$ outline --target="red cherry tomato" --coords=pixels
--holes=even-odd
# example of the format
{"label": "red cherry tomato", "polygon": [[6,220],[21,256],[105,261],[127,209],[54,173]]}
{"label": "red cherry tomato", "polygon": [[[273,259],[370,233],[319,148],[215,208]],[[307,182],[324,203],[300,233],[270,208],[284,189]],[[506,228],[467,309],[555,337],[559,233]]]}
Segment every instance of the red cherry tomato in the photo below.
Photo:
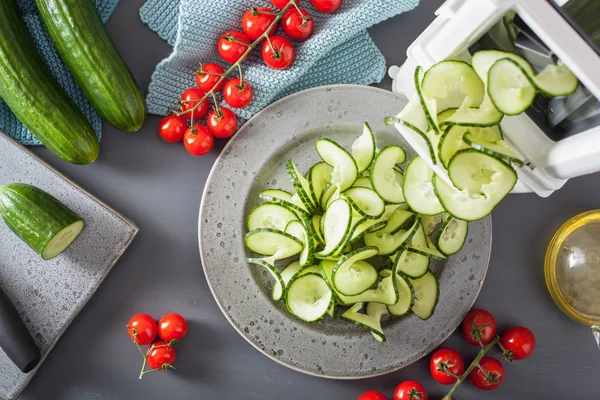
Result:
{"label": "red cherry tomato", "polygon": [[176,115],[171,115],[162,119],[159,124],[158,129],[159,134],[163,140],[170,143],[174,143],[183,140],[184,134],[188,127],[187,121],[183,117]]}
{"label": "red cherry tomato", "polygon": [[156,337],[157,333],[157,324],[153,317],[147,314],[137,314],[131,318],[127,325],[129,335],[134,342],[135,342],[137,336],[137,343],[140,345],[146,345],[152,343]]}
{"label": "red cherry tomato", "polygon": [[310,37],[314,31],[314,19],[310,16],[306,10],[302,9],[290,8],[285,13],[282,20],[282,26],[285,33],[291,38],[295,40],[304,40]]}
{"label": "red cherry tomato", "polygon": [[500,343],[506,351],[504,355],[506,359],[510,361],[515,360],[522,360],[528,358],[533,352],[536,345],[536,341],[535,337],[531,331],[524,327],[513,327],[508,330],[501,336]]}
{"label": "red cherry tomato", "polygon": [[399,384],[394,393],[394,400],[428,400],[428,396],[423,386],[417,382],[408,380],[410,381],[405,381]]}
{"label": "red cherry tomato", "polygon": [[204,125],[198,124],[194,124],[194,127],[187,130],[184,137],[184,143],[185,147],[189,153],[196,156],[200,156],[210,152],[214,145],[214,138],[208,129]]}
{"label": "red cherry tomato", "polygon": [[172,340],[180,340],[186,335],[188,328],[187,323],[183,316],[179,314],[175,313],[169,313],[164,316],[159,320],[158,325],[158,334],[160,338],[164,341],[168,343]]}
{"label": "red cherry tomato", "polygon": [[222,139],[227,138],[231,136],[236,132],[238,124],[236,115],[230,110],[221,106],[219,114],[216,110],[211,111],[208,116],[207,121],[207,127],[215,137]]}
{"label": "red cherry tomato", "polygon": [[360,400],[387,400],[387,399],[382,393],[375,391],[369,391],[364,393],[357,399]]}
{"label": "red cherry tomato", "polygon": [[501,362],[494,358],[490,357],[483,357],[480,361],[478,366],[473,369],[469,376],[470,380],[475,387],[482,390],[492,390],[498,388],[503,382],[505,378],[505,371]]}
{"label": "red cherry tomato", "polygon": [[218,42],[218,52],[225,61],[233,64],[237,62],[243,55],[252,41],[243,32],[235,31],[229,31],[221,36]]}
{"label": "red cherry tomato", "polygon": [[215,91],[220,91],[224,85],[224,80],[216,87],[215,86],[221,78],[218,74],[223,74],[224,70],[221,66],[217,64],[211,63],[202,66],[196,73],[196,84],[199,89],[204,92],[208,92],[214,88]]}
{"label": "red cherry tomato", "polygon": [[315,8],[319,11],[323,13],[331,13],[337,11],[341,6],[343,2],[343,0],[312,0],[312,3]]}
{"label": "red cherry tomato", "polygon": [[274,69],[280,70],[288,68],[293,62],[295,57],[295,53],[293,45],[287,38],[280,36],[272,36],[269,41],[265,41],[262,48],[262,57],[265,63],[270,67]]}
{"label": "red cherry tomato", "polygon": [[164,341],[156,341],[153,345],[149,347],[146,353],[147,357],[147,362],[148,366],[152,369],[167,369],[166,365],[170,365],[172,366],[176,359],[176,351],[172,346],[168,346]]}
{"label": "red cherry tomato", "polygon": [[455,376],[461,376],[464,372],[464,360],[458,352],[452,349],[439,349],[432,355],[430,362],[430,372],[433,378],[439,383],[446,385],[450,385],[456,383],[457,379]]}
{"label": "red cherry tomato", "polygon": [[183,116],[189,119],[193,118],[194,120],[198,120],[204,117],[208,112],[210,105],[207,97],[201,104],[196,107],[199,101],[205,96],[205,92],[199,89],[195,88],[190,88],[183,93],[181,97],[181,108],[182,112],[184,112]]}
{"label": "red cherry tomato", "polygon": [[[279,9],[283,9],[289,2],[289,0],[271,0],[272,4],[277,8]],[[296,0],[296,4],[299,5],[300,1],[301,0]]]}
{"label": "red cherry tomato", "polygon": [[[242,30],[252,41],[256,40],[266,32],[270,25],[274,22],[276,17],[271,9],[264,7],[253,7],[245,13],[242,19]],[[273,35],[277,29],[276,23],[271,29],[268,35]]]}
{"label": "red cherry tomato", "polygon": [[485,310],[479,309],[474,309],[469,312],[462,323],[462,333],[465,340],[474,345],[477,345],[489,343],[495,337],[497,328],[495,319],[492,314]]}
{"label": "red cherry tomato", "polygon": [[240,83],[240,78],[233,78],[225,84],[224,91],[224,99],[231,107],[236,108],[242,108],[247,106],[252,100],[253,96],[253,92],[251,86],[244,80]]}

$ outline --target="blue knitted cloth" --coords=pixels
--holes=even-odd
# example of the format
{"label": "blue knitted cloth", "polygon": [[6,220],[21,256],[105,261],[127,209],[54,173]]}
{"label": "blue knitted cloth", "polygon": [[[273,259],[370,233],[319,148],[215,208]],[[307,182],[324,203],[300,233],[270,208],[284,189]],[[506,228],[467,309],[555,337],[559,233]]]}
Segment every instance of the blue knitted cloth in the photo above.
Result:
{"label": "blue knitted cloth", "polygon": [[[87,101],[83,93],[66,67],[63,63],[55,49],[48,35],[38,14],[33,0],[17,0],[25,21],[39,52],[51,70],[54,76],[80,108],[91,123],[100,139],[102,124],[101,120],[93,108]],[[0,130],[6,133],[25,145],[42,145],[23,125],[12,113],[6,104],[0,98]],[[94,0],[103,21],[107,22],[120,0]]]}
{"label": "blue knitted cloth", "polygon": [[[341,10],[331,14],[323,14],[316,11],[309,0],[300,0],[300,6],[308,11],[315,21],[315,33],[308,41],[296,43],[296,61],[289,69],[282,71],[271,70],[261,59],[260,45],[243,65],[245,78],[253,87],[254,99],[247,108],[234,111],[241,117],[247,119],[270,103],[288,94],[311,87],[337,83],[369,84],[381,81],[386,71],[385,59],[366,32],[367,28],[386,19],[414,8],[420,0],[344,0]],[[201,63],[217,62],[225,65],[218,54],[216,44],[221,34],[229,30],[241,30],[240,25],[243,14],[253,6],[272,6],[269,0],[148,0],[140,10],[141,19],[161,37],[174,47],[173,53],[158,65],[152,77],[147,101],[150,114],[166,115],[170,109],[175,109],[182,91],[195,85],[195,72]]]}

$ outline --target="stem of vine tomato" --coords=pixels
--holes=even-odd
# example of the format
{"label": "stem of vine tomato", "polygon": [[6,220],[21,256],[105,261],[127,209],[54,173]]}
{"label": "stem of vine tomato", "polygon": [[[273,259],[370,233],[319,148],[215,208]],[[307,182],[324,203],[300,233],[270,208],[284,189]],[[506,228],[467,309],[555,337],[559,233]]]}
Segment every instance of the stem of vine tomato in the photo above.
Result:
{"label": "stem of vine tomato", "polygon": [[215,94],[211,92],[214,105],[214,109],[218,118],[220,119],[222,116],[221,110],[218,104],[218,102]]}
{"label": "stem of vine tomato", "polygon": [[[296,0],[291,0],[287,5],[276,14],[274,19],[269,26],[261,36],[247,47],[246,51],[242,55],[237,62],[231,65],[221,76],[218,82],[214,85],[212,89],[203,96],[194,107],[186,111],[187,112],[195,110],[205,100],[210,96],[214,94],[214,88],[218,87],[231,73],[237,69],[239,65],[243,62],[251,52],[263,39],[268,38],[269,34],[274,26],[282,19],[286,11],[292,6],[297,7]],[[183,111],[176,114],[181,116],[181,115],[185,114]]]}
{"label": "stem of vine tomato", "polygon": [[485,345],[480,351],[474,360],[457,381],[451,389],[445,396],[442,400],[450,400],[458,388],[467,378],[474,368],[478,365],[481,360],[490,349],[499,343],[499,337],[495,337],[492,341]]}

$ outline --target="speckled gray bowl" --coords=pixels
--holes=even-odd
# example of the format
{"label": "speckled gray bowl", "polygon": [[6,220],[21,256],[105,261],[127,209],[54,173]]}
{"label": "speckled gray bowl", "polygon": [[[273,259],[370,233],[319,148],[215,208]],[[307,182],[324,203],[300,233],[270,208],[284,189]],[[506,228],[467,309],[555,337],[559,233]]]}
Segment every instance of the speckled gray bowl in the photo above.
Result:
{"label": "speckled gray bowl", "polygon": [[361,132],[363,121],[368,121],[375,130],[379,148],[391,144],[401,144],[410,155],[414,154],[393,127],[383,125],[384,116],[394,115],[406,104],[406,100],[390,92],[365,86],[335,85],[307,90],[276,102],[247,122],[224,150],[211,171],[200,208],[199,240],[201,257],[208,283],[219,306],[232,325],[249,343],[272,359],[288,367],[311,375],[339,379],[367,378],[397,370],[421,358],[445,340],[458,325],[475,301],[486,274],[491,248],[491,218],[470,224],[468,239],[462,251],[444,263],[432,263],[432,269],[440,281],[440,301],[435,313],[429,320],[423,321],[413,315],[400,319],[386,317],[383,325],[388,340],[382,344],[376,343],[368,332],[339,319],[327,318],[311,325],[298,320],[288,314],[281,303],[274,303],[270,298],[272,284],[270,275],[259,267],[248,265],[244,260],[251,255],[244,247],[247,213],[259,202],[258,193],[265,188],[291,189],[284,163],[291,157],[303,172],[320,159],[313,146],[317,138],[328,137],[348,147]]}

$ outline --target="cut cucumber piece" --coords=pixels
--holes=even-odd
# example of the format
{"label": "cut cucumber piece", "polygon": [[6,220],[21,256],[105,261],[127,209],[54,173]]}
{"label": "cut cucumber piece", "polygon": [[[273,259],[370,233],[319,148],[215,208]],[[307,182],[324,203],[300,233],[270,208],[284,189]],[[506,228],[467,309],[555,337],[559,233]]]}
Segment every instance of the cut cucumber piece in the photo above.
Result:
{"label": "cut cucumber piece", "polygon": [[338,188],[330,183],[328,183],[323,190],[323,191],[319,200],[319,204],[322,209],[326,210],[330,200],[332,196],[336,194],[336,193],[339,194]]}
{"label": "cut cucumber piece", "polygon": [[523,167],[524,163],[514,151],[508,147],[504,141],[500,140],[495,142],[491,142],[481,138],[476,137],[468,132],[463,138],[466,144],[467,144],[474,149],[487,154],[495,158],[504,160],[508,162],[513,163],[519,167]]}
{"label": "cut cucumber piece", "polygon": [[330,205],[323,217],[323,234],[326,244],[324,250],[319,253],[319,256],[334,256],[338,253],[343,250],[346,245],[346,240],[350,234],[352,219],[351,207],[345,199],[339,198]]}
{"label": "cut cucumber piece", "polygon": [[306,226],[312,222],[305,221],[305,223],[295,220],[294,221],[290,221],[284,232],[290,234],[300,240],[304,245],[302,250],[299,256],[299,261],[302,267],[311,266],[314,260],[314,240],[309,234]]}
{"label": "cut cucumber piece", "polygon": [[412,212],[404,210],[402,206],[386,206],[386,210],[389,207],[393,208],[393,211],[386,216],[387,224],[384,228],[381,229],[381,233],[388,233],[393,235],[402,229],[408,229],[409,225],[412,225],[415,214]]}
{"label": "cut cucumber piece", "polygon": [[304,244],[297,238],[289,234],[277,230],[265,228],[261,228],[248,233],[245,238],[245,243],[248,249],[258,254],[271,257],[275,256],[279,259],[290,257],[301,252],[304,246]]}
{"label": "cut cucumber piece", "polygon": [[427,247],[426,236],[424,232],[423,224],[421,223],[417,229],[411,240],[410,245],[410,246],[415,247]]}
{"label": "cut cucumber piece", "polygon": [[412,246],[407,247],[407,251],[419,254],[428,257],[443,261],[447,259],[446,255],[440,252],[431,241],[430,237],[425,237],[426,241],[425,246],[410,245]]}
{"label": "cut cucumber piece", "polygon": [[247,223],[248,227],[248,231],[252,231],[258,229],[266,228],[284,231],[289,222],[298,219],[296,213],[290,208],[280,203],[268,202],[259,205],[250,212]]}
{"label": "cut cucumber piece", "polygon": [[449,108],[439,113],[437,117],[438,123],[441,123],[445,121],[454,115],[457,109],[458,108]]}
{"label": "cut cucumber piece", "polygon": [[312,166],[307,174],[307,180],[309,184],[310,193],[313,201],[316,205],[320,205],[320,199],[327,184],[331,181],[331,177],[333,170],[333,168],[323,161]]}
{"label": "cut cucumber piece", "polygon": [[327,313],[331,306],[333,299],[332,293],[324,279],[319,274],[313,273],[309,273],[294,278],[288,285],[286,299],[286,307],[289,313],[306,322],[314,322],[323,318]]}
{"label": "cut cucumber piece", "polygon": [[426,215],[433,215],[441,213],[444,209],[436,197],[432,181],[434,174],[433,170],[428,166],[427,162],[417,155],[409,163],[406,169],[406,173],[403,188],[404,196],[411,209],[418,213]]}
{"label": "cut cucumber piece", "polygon": [[525,111],[534,101],[536,94],[536,90],[527,74],[517,62],[508,58],[504,58],[495,62],[489,71],[488,86],[487,90],[490,98],[498,110],[507,115],[518,115]]}
{"label": "cut cucumber piece", "polygon": [[465,190],[471,193],[479,193],[483,194],[487,197],[501,196],[502,199],[512,188],[516,182],[517,176],[512,167],[506,163],[496,158],[484,153],[471,149],[465,149],[456,153],[450,162],[448,170],[448,175],[454,186],[460,190]]}
{"label": "cut cucumber piece", "polygon": [[385,227],[388,223],[382,218],[376,220],[365,218],[355,218],[353,222],[353,227],[349,238],[348,243],[351,244],[362,238],[364,234],[379,231]]}
{"label": "cut cucumber piece", "polygon": [[470,108],[466,107],[460,108],[450,117],[440,124],[440,129],[444,129],[449,126],[456,126],[489,127],[500,123],[504,115],[496,108],[487,94],[486,94],[480,108]]}
{"label": "cut cucumber piece", "polygon": [[408,278],[414,289],[415,301],[412,310],[420,319],[425,320],[429,319],[433,315],[439,299],[439,284],[432,272],[428,271],[423,277],[416,279]]}
{"label": "cut cucumber piece", "polygon": [[342,314],[341,318],[354,324],[371,332],[378,342],[384,342],[386,339],[381,326],[381,317],[385,312],[385,306],[372,306],[371,311],[371,315],[361,313],[363,306],[363,302],[355,304]]}
{"label": "cut cucumber piece", "polygon": [[406,152],[399,146],[388,146],[378,153],[373,164],[370,176],[373,189],[383,200],[389,203],[399,204],[405,201],[402,188],[403,178],[402,174],[394,169],[395,165],[406,162]]}
{"label": "cut cucumber piece", "polygon": [[424,95],[431,99],[436,99],[438,109],[443,109],[463,107],[478,107],[482,103],[485,92],[485,88],[483,83],[473,68],[467,63],[463,61],[445,60],[433,65],[425,74],[423,78],[422,85]]}
{"label": "cut cucumber piece", "polygon": [[419,227],[421,223],[420,217],[416,217],[413,226],[407,230],[401,230],[393,235],[386,233],[377,232],[365,234],[364,239],[365,245],[370,246],[376,246],[379,250],[379,255],[389,255],[397,252],[399,248],[409,243]]}
{"label": "cut cucumber piece", "polygon": [[316,149],[321,159],[333,168],[333,171],[331,175],[331,184],[335,186],[342,192],[346,190],[352,186],[358,177],[358,167],[353,157],[348,152],[335,142],[329,139],[319,139],[316,144]]}
{"label": "cut cucumber piece", "polygon": [[432,233],[437,227],[439,225],[447,218],[448,214],[446,213],[436,214],[438,215],[428,216],[422,216],[422,223],[424,230],[425,234],[428,235]]}
{"label": "cut cucumber piece", "polygon": [[311,273],[321,274],[321,270],[320,266],[316,265],[311,265],[313,266],[306,267],[302,269],[298,272],[297,276],[299,276]]}
{"label": "cut cucumber piece", "polygon": [[431,97],[426,96],[423,90],[422,85],[424,74],[422,67],[418,66],[415,70],[414,77],[414,83],[416,90],[418,96],[424,113],[430,129],[432,129],[436,135],[440,133],[437,120],[437,102]]}
{"label": "cut cucumber piece", "polygon": [[428,270],[430,261],[430,257],[404,249],[398,256],[396,260],[396,272],[404,274],[411,278],[419,278],[423,276]]}
{"label": "cut cucumber piece", "polygon": [[490,127],[475,127],[457,126],[459,125],[449,127],[445,130],[440,140],[438,147],[438,152],[441,163],[447,168],[450,161],[456,152],[462,149],[469,148],[469,145],[464,142],[463,138],[468,133],[477,138],[489,142],[496,142],[502,140],[502,132],[499,125],[494,125]]}
{"label": "cut cucumber piece", "polygon": [[278,301],[282,299],[285,295],[286,289],[285,291],[286,285],[278,269],[274,267],[274,265],[264,259],[256,258],[248,258],[247,261],[250,264],[258,265],[264,268],[272,275],[275,280],[275,282],[272,294],[272,298],[274,301]]}
{"label": "cut cucumber piece", "polygon": [[559,63],[558,65],[554,64],[551,64],[547,66],[538,74],[533,78],[533,82],[539,92],[549,97],[558,97],[567,96],[575,92],[579,86],[579,82],[576,76],[564,65]]}
{"label": "cut cucumber piece", "polygon": [[353,251],[340,259],[334,267],[332,275],[332,282],[336,291],[347,296],[351,296],[360,294],[372,287],[377,281],[378,277],[377,270],[370,264],[364,261],[377,255],[379,250],[375,247],[364,247]]}
{"label": "cut cucumber piece", "polygon": [[398,300],[395,304],[391,306],[387,305],[387,310],[392,316],[400,317],[405,315],[412,310],[415,302],[415,292],[413,287],[410,282],[408,277],[401,273],[397,273],[396,277],[398,292]]}
{"label": "cut cucumber piece", "polygon": [[370,189],[372,189],[371,181],[369,176],[361,176],[363,177],[359,177],[354,184],[353,187],[362,187]]}
{"label": "cut cucumber piece", "polygon": [[296,192],[302,203],[305,209],[311,214],[315,212],[318,206],[313,202],[310,190],[310,186],[308,182],[300,172],[297,168],[295,164],[292,160],[288,160],[286,167],[288,174]]}
{"label": "cut cucumber piece", "polygon": [[365,188],[350,188],[342,194],[346,199],[356,213],[363,217],[374,219],[380,218],[383,214],[385,209],[385,204],[375,191]]}
{"label": "cut cucumber piece", "polygon": [[468,233],[468,222],[457,219],[449,215],[444,222],[437,236],[437,246],[440,250],[440,251],[449,256],[455,254],[460,251],[464,244]]}
{"label": "cut cucumber piece", "polygon": [[496,50],[481,50],[473,54],[471,62],[474,69],[479,77],[483,82],[486,87],[489,87],[489,71],[496,62],[501,59],[509,59],[516,62],[525,70],[527,75],[532,76],[535,74],[529,62],[515,53]]}
{"label": "cut cucumber piece", "polygon": [[358,138],[355,141],[352,145],[352,154],[357,166],[359,174],[363,172],[369,168],[375,156],[376,148],[375,139],[374,134],[369,124],[365,122],[364,125],[363,134]]}
{"label": "cut cucumber piece", "polygon": [[314,236],[316,242],[318,246],[325,246],[325,241],[322,235],[321,230],[321,222],[322,216],[317,214],[316,214],[311,217],[312,228],[312,232],[310,233],[315,235]]}
{"label": "cut cucumber piece", "polygon": [[[379,320],[379,324],[381,327],[381,317],[388,313],[385,305],[376,302],[372,302],[367,304],[366,311],[366,315],[376,321]],[[377,342],[382,343],[386,341],[386,337],[378,332],[371,330],[371,334]]]}
{"label": "cut cucumber piece", "polygon": [[286,285],[298,274],[302,268],[301,265],[298,261],[293,261],[280,272],[281,278],[282,278],[280,282],[277,278],[273,287],[272,296],[273,300],[277,301],[284,297]]}
{"label": "cut cucumber piece", "polygon": [[288,203],[292,203],[292,194],[284,190],[278,189],[269,189],[262,191],[259,195],[260,198],[267,201],[280,200],[284,201]]}

